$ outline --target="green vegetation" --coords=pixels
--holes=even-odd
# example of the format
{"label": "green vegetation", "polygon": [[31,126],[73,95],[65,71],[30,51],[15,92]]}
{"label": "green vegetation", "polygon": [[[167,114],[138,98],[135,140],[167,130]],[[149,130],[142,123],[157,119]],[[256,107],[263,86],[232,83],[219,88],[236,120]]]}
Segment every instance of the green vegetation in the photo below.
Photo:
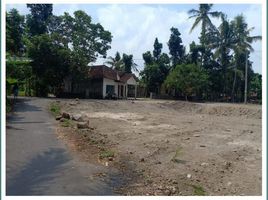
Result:
{"label": "green vegetation", "polygon": [[73,125],[73,124],[72,120],[68,119],[62,119],[64,120],[60,123],[62,127],[72,127]]}
{"label": "green vegetation", "polygon": [[204,90],[208,83],[208,76],[205,70],[201,68],[194,64],[184,64],[180,65],[177,65],[173,71],[168,75],[165,81],[166,88],[171,89],[171,88],[175,88],[177,90],[182,92],[183,93],[187,101],[188,96],[200,94],[202,90]]}
{"label": "green vegetation", "polygon": [[133,55],[128,55],[124,53],[122,56],[122,59],[119,52],[116,52],[114,59],[112,56],[108,57],[108,61],[104,62],[107,64],[113,69],[117,69],[116,70],[128,73],[132,73],[132,71],[138,72],[137,65],[133,60]]}
{"label": "green vegetation", "polygon": [[114,152],[110,150],[102,150],[99,154],[99,158],[102,159],[112,157],[114,157]]}
{"label": "green vegetation", "polygon": [[[262,36],[251,36],[250,34],[254,27],[249,28],[243,15],[239,15],[230,21],[224,13],[216,11],[212,11],[214,4],[200,4],[198,10],[192,9],[189,12],[189,18],[196,18],[192,26],[191,31],[197,28],[200,23],[201,27],[200,44],[197,44],[193,41],[189,46],[190,51],[186,54],[185,48],[182,44],[182,38],[179,29],[172,27],[170,38],[168,42],[170,57],[161,52],[163,46],[156,37],[155,41],[153,55],[149,50],[143,54],[144,64],[144,70],[140,72],[142,85],[147,89],[147,95],[151,92],[161,95],[163,92],[163,87],[166,94],[179,97],[184,96],[186,100],[190,96],[199,99],[214,101],[225,101],[242,102],[244,99],[245,77],[245,67],[247,62],[248,68],[248,98],[254,98],[261,99],[261,92],[259,88],[261,81],[261,75],[253,72],[252,68],[252,64],[248,57],[253,50],[252,43],[255,41],[261,40]],[[210,17],[221,19],[221,24],[217,28],[211,21]],[[162,54],[162,60],[160,59]]]}
{"label": "green vegetation", "polygon": [[[18,82],[23,81],[23,87],[26,86],[26,95],[47,96],[49,92],[55,94],[61,91],[61,86],[65,77],[69,75],[73,85],[87,77],[88,63],[96,61],[98,56],[106,56],[107,50],[111,48],[110,45],[112,37],[110,32],[105,30],[99,23],[94,24],[90,16],[81,10],[75,11],[72,16],[66,12],[60,16],[53,15],[53,8],[52,4],[26,4],[31,13],[26,16],[20,15],[16,9],[12,9],[6,13],[7,39],[7,78],[12,78],[17,80]],[[34,94],[30,94],[33,89]]]}
{"label": "green vegetation", "polygon": [[[248,66],[248,89],[247,93],[249,98],[261,102],[261,86],[262,78],[260,74],[254,73],[250,59],[250,53],[254,50],[252,46],[253,42],[261,40],[261,36],[252,36],[251,32],[254,27],[249,27],[243,15],[238,15],[231,20],[221,11],[213,11],[213,4],[199,4],[199,8],[188,10],[189,18],[195,18],[191,31],[201,26],[199,42],[193,41],[189,46],[189,52],[186,52],[186,48],[183,44],[183,39],[178,27],[171,27],[169,41],[160,41],[155,37],[152,51],[145,51],[142,55],[144,62],[144,68],[140,73],[140,85],[145,87],[147,96],[151,91],[157,95],[166,94],[176,97],[193,98],[214,101],[228,101],[239,102],[243,101],[245,85],[245,67]],[[16,81],[26,96],[46,96],[50,93],[55,94],[61,93],[63,81],[65,77],[69,78],[73,89],[79,83],[87,78],[88,64],[96,61],[98,57],[106,58],[107,52],[111,47],[112,34],[99,23],[93,23],[92,17],[80,9],[71,14],[67,12],[59,16],[53,15],[53,4],[26,4],[31,13],[26,16],[21,15],[15,8],[6,13],[6,36],[7,55],[6,59],[7,73],[7,94],[10,94],[13,86],[10,80]],[[112,68],[124,72],[130,73],[134,71],[138,72],[137,65],[134,61],[133,55],[117,52],[114,57],[109,57],[106,63]],[[211,18],[217,18],[221,20],[221,24],[217,27],[212,23]],[[168,44],[169,54],[162,52],[163,46],[163,42]]]}
{"label": "green vegetation", "polygon": [[194,195],[198,196],[202,196],[206,195],[206,193],[204,189],[202,188],[204,187],[194,185],[190,185],[193,187],[194,191]]}
{"label": "green vegetation", "polygon": [[8,113],[12,111],[12,99],[10,99],[6,98],[6,113]]}
{"label": "green vegetation", "polygon": [[182,152],[182,147],[178,146],[176,150],[175,154],[171,160],[172,161],[178,163],[184,162],[183,161],[178,159],[179,155],[180,156]]}
{"label": "green vegetation", "polygon": [[50,104],[50,108],[49,108],[53,115],[56,116],[60,115],[60,109],[61,111],[60,106],[58,103],[54,102]]}

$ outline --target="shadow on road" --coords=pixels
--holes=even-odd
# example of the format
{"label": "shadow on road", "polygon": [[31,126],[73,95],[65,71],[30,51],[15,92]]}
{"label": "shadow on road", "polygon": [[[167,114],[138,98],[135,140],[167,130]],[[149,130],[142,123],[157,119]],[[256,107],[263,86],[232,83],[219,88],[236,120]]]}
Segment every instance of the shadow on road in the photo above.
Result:
{"label": "shadow on road", "polygon": [[7,185],[6,194],[9,195],[30,195],[39,194],[41,191],[38,190],[38,186],[40,186],[43,182],[46,185],[42,185],[42,191],[46,186],[47,188],[56,176],[56,173],[61,166],[70,160],[63,149],[57,148],[51,148],[50,150],[43,153],[43,154],[39,155],[31,160],[24,168],[9,181],[7,181]]}

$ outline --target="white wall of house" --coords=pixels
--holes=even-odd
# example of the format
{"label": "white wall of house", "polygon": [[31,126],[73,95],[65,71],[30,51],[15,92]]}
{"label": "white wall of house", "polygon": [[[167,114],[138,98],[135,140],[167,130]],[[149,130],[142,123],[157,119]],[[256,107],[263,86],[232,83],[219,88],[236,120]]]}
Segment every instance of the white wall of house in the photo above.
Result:
{"label": "white wall of house", "polygon": [[118,83],[113,80],[105,78],[103,78],[103,99],[106,95],[106,85],[113,85],[114,87],[114,91],[117,96],[118,94]]}
{"label": "white wall of house", "polygon": [[127,84],[132,85],[137,85],[137,84],[136,80],[132,77],[131,77],[127,80]]}
{"label": "white wall of house", "polygon": [[[137,92],[137,81],[132,77],[130,77],[127,81],[127,85],[134,85],[135,87],[135,98],[136,100]],[[126,86],[126,94],[128,94],[128,90]]]}

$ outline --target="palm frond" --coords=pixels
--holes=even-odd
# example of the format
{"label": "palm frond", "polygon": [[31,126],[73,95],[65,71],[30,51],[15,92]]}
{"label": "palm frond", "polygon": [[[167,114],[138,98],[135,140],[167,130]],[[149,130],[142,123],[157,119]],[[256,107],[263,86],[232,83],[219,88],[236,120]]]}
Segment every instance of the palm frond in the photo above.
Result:
{"label": "palm frond", "polygon": [[252,37],[248,37],[246,40],[246,41],[251,43],[257,41],[262,40],[262,36],[250,36]]}
{"label": "palm frond", "polygon": [[199,23],[200,23],[201,19],[201,17],[200,17],[196,18],[196,19],[193,25],[190,30],[190,34],[193,30],[193,28],[194,30]]}
{"label": "palm frond", "polygon": [[199,11],[195,9],[192,9],[188,11],[188,14],[198,15],[200,12]]}
{"label": "palm frond", "polygon": [[216,11],[212,12],[207,13],[213,17],[217,17],[218,18],[222,16],[224,14],[221,12]]}
{"label": "palm frond", "polygon": [[189,17],[187,18],[189,19],[194,18],[199,16],[199,14],[195,14],[197,15],[193,15]]}

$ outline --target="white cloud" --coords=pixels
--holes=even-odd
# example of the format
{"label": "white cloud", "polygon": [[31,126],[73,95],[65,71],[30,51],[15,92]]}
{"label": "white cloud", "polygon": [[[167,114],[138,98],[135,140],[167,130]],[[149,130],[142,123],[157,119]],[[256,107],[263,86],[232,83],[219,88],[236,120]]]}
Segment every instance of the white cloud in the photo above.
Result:
{"label": "white cloud", "polygon": [[63,15],[65,11],[66,12],[69,13],[72,17],[73,15],[73,13],[78,10],[82,10],[81,9],[78,5],[74,4],[66,4],[63,6],[60,4],[54,4],[53,7],[53,14],[58,15]]}
{"label": "white cloud", "polygon": [[173,27],[179,28],[179,30],[182,34],[183,41],[186,44],[195,37],[194,32],[190,37],[189,34],[190,25],[188,22],[188,14],[185,12],[177,12],[161,7],[152,7],[144,5],[135,6],[111,5],[97,10],[98,21],[108,30],[113,34],[112,48],[109,52],[109,55],[114,56],[115,52],[118,51],[122,53],[133,54],[136,64],[137,62],[142,69],[143,64],[142,57],[142,53],[153,49],[153,44],[156,37],[163,45],[163,51],[168,53],[168,48],[167,44],[170,34],[170,28]]}
{"label": "white cloud", "polygon": [[[198,36],[199,37],[201,28],[200,25],[190,34],[190,29],[195,19],[188,19],[189,16],[186,11],[182,11],[178,12],[173,9],[167,8],[169,7],[141,5],[108,5],[97,10],[97,20],[108,30],[113,34],[112,48],[108,53],[109,56],[114,56],[115,52],[133,54],[135,61],[140,67],[141,70],[143,67],[142,53],[153,50],[153,44],[156,37],[158,37],[159,41],[163,44],[163,51],[168,53],[168,48],[167,44],[170,34],[170,28],[174,27],[178,28],[181,34],[182,40],[188,51],[189,49],[189,45],[193,40],[199,42]],[[250,27],[255,26],[255,29],[252,33],[252,35],[261,34],[261,6],[252,5],[249,9],[245,10],[243,13]],[[261,74],[261,53],[257,52],[251,53],[251,59],[253,62],[253,69]],[[241,14],[241,10],[230,9],[230,15],[228,12],[227,15],[230,20],[236,15]],[[253,44],[254,49],[261,50],[261,41]],[[212,19],[212,21],[216,26],[220,26],[220,20]],[[98,61],[102,63],[102,60]]]}
{"label": "white cloud", "polygon": [[[74,11],[82,9],[92,16],[94,22],[99,22],[103,25],[105,29],[110,31],[113,36],[111,48],[108,52],[108,56],[113,56],[117,50],[121,53],[133,54],[135,61],[140,67],[141,70],[143,67],[142,53],[153,50],[153,44],[156,36],[162,44],[163,42],[163,51],[168,53],[168,48],[167,44],[170,34],[170,27],[176,27],[180,31],[182,40],[188,51],[189,45],[193,40],[199,42],[199,38],[201,28],[199,25],[190,35],[189,31],[195,19],[188,19],[189,15],[187,13],[189,6],[185,10],[183,4],[179,5],[177,10],[164,4],[163,5],[159,4],[158,6],[135,4],[137,5],[117,4],[113,5],[101,4],[103,5],[89,4],[85,5],[81,4],[53,4],[53,14],[60,15],[67,11],[72,15]],[[262,28],[261,17],[261,6],[256,4],[254,5],[242,6],[248,9],[242,9],[239,5],[235,6],[222,4],[215,4],[213,10],[226,12],[227,15],[230,21],[238,14],[243,14],[246,18],[249,27],[256,27],[252,32],[252,35],[261,35]],[[255,42],[252,47],[257,51],[251,53],[250,58],[253,62],[254,71],[261,73],[261,42]],[[25,4],[13,4],[11,5],[7,5],[7,10],[14,7],[18,9],[22,14],[30,13]],[[212,19],[212,21],[217,27],[220,23],[220,20]],[[97,63],[103,63],[103,59],[99,59]]]}

